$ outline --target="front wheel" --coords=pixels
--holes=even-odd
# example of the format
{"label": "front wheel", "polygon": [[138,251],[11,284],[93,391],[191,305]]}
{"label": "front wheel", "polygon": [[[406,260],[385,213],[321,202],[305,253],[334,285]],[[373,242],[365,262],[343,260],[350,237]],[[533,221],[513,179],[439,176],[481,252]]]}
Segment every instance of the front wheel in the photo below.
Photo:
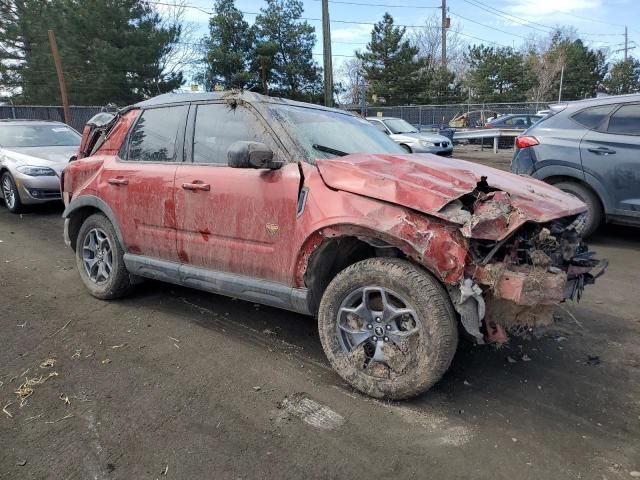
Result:
{"label": "front wheel", "polygon": [[78,235],[76,245],[76,261],[80,276],[92,296],[105,300],[114,299],[124,296],[131,289],[131,280],[123,259],[124,252],[119,242],[114,228],[110,221],[102,214],[93,214],[83,222]]}
{"label": "front wheel", "polygon": [[5,172],[2,176],[1,181],[2,192],[5,204],[9,211],[13,213],[19,213],[22,211],[23,207],[17,187],[13,178],[9,172]]}
{"label": "front wheel", "polygon": [[432,275],[404,260],[385,258],[374,258],[359,262],[343,270],[331,281],[322,298],[318,318],[321,343],[330,362],[338,374],[358,390],[375,398],[404,399],[417,395],[427,390],[437,382],[448,368],[456,351],[458,336],[456,318],[449,296],[442,286]]}
{"label": "front wheel", "polygon": [[400,144],[401,147],[408,153],[412,153],[412,148],[405,144]]}

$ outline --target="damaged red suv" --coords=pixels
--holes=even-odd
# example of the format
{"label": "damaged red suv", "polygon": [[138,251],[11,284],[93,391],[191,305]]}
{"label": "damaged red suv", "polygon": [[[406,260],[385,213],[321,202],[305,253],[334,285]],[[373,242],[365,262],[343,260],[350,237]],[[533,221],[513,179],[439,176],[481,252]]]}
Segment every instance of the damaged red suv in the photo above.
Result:
{"label": "damaged red suv", "polygon": [[566,299],[580,298],[584,287],[604,271],[605,263],[596,259],[581,241],[586,208],[582,202],[545,183],[471,163],[427,155],[406,155],[399,146],[364,120],[341,111],[247,93],[164,95],[124,109],[112,118],[99,118],[86,126],[77,160],[70,163],[63,173],[65,240],[74,249],[80,276],[91,294],[104,300],[124,296],[142,276],[316,316],[324,351],[335,370],[356,389],[378,398],[403,399],[429,389],[448,368],[456,350],[459,331],[480,343],[506,341],[507,334],[527,331],[550,324],[554,306]]}

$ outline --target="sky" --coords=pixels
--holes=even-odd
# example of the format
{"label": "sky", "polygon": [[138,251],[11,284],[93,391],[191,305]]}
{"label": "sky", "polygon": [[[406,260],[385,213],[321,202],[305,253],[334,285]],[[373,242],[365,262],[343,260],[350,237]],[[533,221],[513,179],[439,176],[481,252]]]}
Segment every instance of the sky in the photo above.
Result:
{"label": "sky", "polygon": [[[555,26],[569,26],[575,28],[591,47],[607,48],[612,58],[620,57],[623,52],[613,52],[623,48],[625,23],[628,28],[629,45],[638,47],[628,53],[640,58],[640,1],[636,0],[447,0],[448,13],[453,27],[461,33],[462,39],[470,43],[481,43],[517,47],[533,35],[546,36]],[[406,25],[409,30],[423,24],[429,17],[441,15],[440,5],[442,0],[329,0],[334,70],[338,68],[343,61],[354,55],[354,50],[365,48],[370,36],[372,24],[380,20],[385,12],[391,13],[397,24]],[[206,35],[208,15],[201,10],[210,11],[214,2],[210,0],[185,0],[193,7],[186,10],[186,20],[195,24],[199,35]],[[322,64],[321,0],[303,0],[305,10],[303,14],[316,29],[318,40],[314,52],[318,63]],[[236,6],[243,11],[248,22],[252,23],[256,16],[248,12],[257,12],[266,3],[262,0],[236,0]]]}

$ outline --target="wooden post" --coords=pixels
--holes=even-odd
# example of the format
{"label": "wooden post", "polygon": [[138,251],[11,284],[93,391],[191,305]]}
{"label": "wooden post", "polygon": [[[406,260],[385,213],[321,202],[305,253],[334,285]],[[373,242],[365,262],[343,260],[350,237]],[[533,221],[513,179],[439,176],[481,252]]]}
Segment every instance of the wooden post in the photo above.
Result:
{"label": "wooden post", "polygon": [[446,33],[447,29],[447,9],[446,0],[442,0],[442,4],[441,8],[442,12],[441,27],[441,64],[443,69],[447,69],[447,37]]}
{"label": "wooden post", "polygon": [[331,38],[329,13],[328,0],[322,0],[322,16],[323,38],[324,75],[324,96],[325,106],[329,107],[333,107],[333,82]]}
{"label": "wooden post", "polygon": [[64,116],[64,120],[67,125],[70,125],[70,116],[68,99],[67,94],[61,62],[58,50],[54,30],[48,30],[48,35],[59,83],[59,87],[63,106]]}

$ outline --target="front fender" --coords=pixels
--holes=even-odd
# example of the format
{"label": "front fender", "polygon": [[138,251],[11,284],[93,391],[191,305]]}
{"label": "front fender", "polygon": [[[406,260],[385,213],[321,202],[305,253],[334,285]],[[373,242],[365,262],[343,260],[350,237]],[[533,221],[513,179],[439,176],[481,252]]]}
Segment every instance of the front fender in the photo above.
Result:
{"label": "front fender", "polygon": [[375,246],[391,246],[400,250],[409,258],[420,264],[445,283],[452,284],[457,282],[462,278],[468,249],[465,240],[454,225],[449,225],[441,220],[406,211],[401,215],[382,217],[387,219],[383,225],[368,225],[362,222],[330,224],[319,228],[308,235],[298,252],[294,282],[296,286],[303,287],[305,274],[309,259],[315,250],[321,246],[326,240],[339,237],[356,237]]}

